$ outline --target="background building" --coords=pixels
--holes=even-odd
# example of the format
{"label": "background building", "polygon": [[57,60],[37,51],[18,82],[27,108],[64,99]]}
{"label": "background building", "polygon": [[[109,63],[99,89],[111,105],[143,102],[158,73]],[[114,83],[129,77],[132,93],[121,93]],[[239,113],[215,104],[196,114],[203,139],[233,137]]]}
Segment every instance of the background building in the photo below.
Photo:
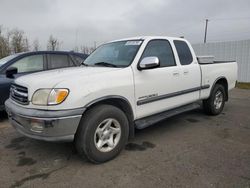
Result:
{"label": "background building", "polygon": [[243,40],[239,41],[221,42],[220,42],[200,44],[194,44],[192,45],[195,51],[196,55],[211,55],[215,56],[215,60],[236,60],[238,63],[238,81],[241,82],[250,82],[250,40]]}

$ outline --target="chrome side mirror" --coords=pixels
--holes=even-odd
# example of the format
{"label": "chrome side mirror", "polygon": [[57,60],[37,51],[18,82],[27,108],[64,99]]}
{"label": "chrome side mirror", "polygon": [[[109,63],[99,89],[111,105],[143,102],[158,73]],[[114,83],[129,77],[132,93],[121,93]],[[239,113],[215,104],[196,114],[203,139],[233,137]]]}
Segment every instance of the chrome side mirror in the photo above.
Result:
{"label": "chrome side mirror", "polygon": [[138,68],[139,70],[150,69],[158,67],[160,64],[159,58],[154,56],[150,57],[147,57],[143,58],[139,64]]}

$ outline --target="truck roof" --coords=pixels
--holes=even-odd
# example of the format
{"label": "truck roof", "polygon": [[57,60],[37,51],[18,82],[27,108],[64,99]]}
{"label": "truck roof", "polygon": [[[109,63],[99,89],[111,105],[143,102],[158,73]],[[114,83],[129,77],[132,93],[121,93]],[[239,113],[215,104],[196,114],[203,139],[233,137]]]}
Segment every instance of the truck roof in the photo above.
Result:
{"label": "truck roof", "polygon": [[[185,40],[185,39],[178,37],[161,36],[135,36],[137,37],[132,37],[120,39],[111,41],[109,42],[114,42],[128,40],[146,40],[157,39],[161,39],[176,40]],[[109,43],[108,41],[107,43]]]}

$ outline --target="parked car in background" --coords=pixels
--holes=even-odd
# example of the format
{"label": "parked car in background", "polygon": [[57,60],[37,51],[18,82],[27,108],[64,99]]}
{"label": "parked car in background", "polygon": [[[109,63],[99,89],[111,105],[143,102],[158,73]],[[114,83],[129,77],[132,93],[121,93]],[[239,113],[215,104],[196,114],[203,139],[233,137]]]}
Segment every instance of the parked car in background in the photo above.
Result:
{"label": "parked car in background", "polygon": [[8,56],[0,60],[0,111],[4,111],[4,103],[7,98],[9,98],[9,94],[10,86],[14,79],[23,75],[52,69],[56,69],[66,67],[79,66],[87,57],[87,55],[81,53],[61,51],[39,51],[35,52],[30,52],[20,53]]}

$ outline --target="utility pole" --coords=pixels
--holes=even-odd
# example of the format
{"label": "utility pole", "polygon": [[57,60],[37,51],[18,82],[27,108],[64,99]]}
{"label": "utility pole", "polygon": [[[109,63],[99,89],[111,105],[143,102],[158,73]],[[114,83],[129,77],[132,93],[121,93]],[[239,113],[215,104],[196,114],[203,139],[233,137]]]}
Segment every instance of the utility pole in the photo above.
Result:
{"label": "utility pole", "polygon": [[78,29],[76,29],[75,34],[75,45],[74,50],[76,51],[80,50],[78,48]]}
{"label": "utility pole", "polygon": [[208,21],[210,20],[206,19],[205,22],[206,20],[205,29],[205,34],[204,39],[204,43],[206,43],[207,37],[207,33]]}

